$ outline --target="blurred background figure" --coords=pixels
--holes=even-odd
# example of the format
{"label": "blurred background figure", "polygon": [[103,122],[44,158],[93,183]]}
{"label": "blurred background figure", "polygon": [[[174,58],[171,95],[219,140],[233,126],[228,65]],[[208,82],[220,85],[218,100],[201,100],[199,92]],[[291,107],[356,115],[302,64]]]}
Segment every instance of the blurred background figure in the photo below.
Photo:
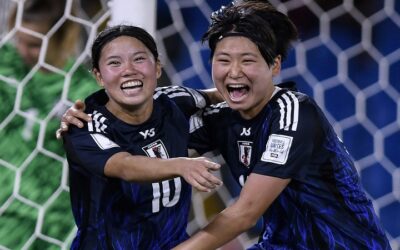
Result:
{"label": "blurred background figure", "polygon": [[[22,18],[19,25],[24,29],[39,33],[38,35],[32,34],[17,28],[15,38],[15,47],[27,67],[32,68],[38,62],[42,45],[42,38],[38,37],[41,35],[46,35],[63,16],[65,11],[65,7],[66,1],[53,1],[38,0],[34,1],[26,1],[23,7]],[[62,68],[67,62],[67,60],[75,54],[79,39],[79,26],[73,22],[67,21],[57,29],[51,37],[46,50],[45,62],[57,67]],[[17,7],[12,9],[9,19],[9,30],[13,29],[17,21]],[[43,66],[39,69],[45,73],[47,71]]]}
{"label": "blurred background figure", "polygon": [[[14,187],[20,194],[12,198],[13,184],[0,191],[0,204],[13,201],[10,206],[2,206],[7,209],[1,214],[0,224],[8,226],[0,228],[0,235],[1,243],[12,248],[19,248],[28,238],[35,230],[38,210],[30,209],[18,201],[26,199],[30,200],[33,207],[43,205],[58,191],[56,207],[47,207],[48,212],[44,220],[43,230],[54,237],[63,234],[66,238],[66,232],[73,229],[73,222],[69,206],[68,194],[63,195],[61,184],[63,180],[63,165],[54,159],[63,157],[62,145],[54,138],[54,131],[58,126],[59,116],[63,112],[65,107],[60,101],[64,92],[69,100],[81,99],[97,89],[97,84],[83,61],[79,62],[75,60],[82,52],[82,27],[77,23],[71,20],[77,10],[75,2],[63,0],[26,0],[11,7],[8,19],[8,33],[0,45],[0,97],[2,104],[0,111],[0,159],[6,162],[10,169],[14,169],[21,180],[19,187]],[[13,173],[3,168],[0,175],[7,180]],[[25,232],[26,238],[21,239],[21,234],[11,234],[12,230]]]}

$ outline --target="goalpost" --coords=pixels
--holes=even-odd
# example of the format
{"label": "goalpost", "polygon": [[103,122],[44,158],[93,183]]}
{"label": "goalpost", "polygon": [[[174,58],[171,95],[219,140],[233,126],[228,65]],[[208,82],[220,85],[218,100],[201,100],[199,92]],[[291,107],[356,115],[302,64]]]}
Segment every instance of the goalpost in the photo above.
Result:
{"label": "goalpost", "polygon": [[125,0],[110,0],[111,16],[110,25],[116,24],[127,23],[138,26],[143,28],[147,31],[154,37],[156,32],[156,0],[137,1]]}
{"label": "goalpost", "polygon": [[[87,66],[92,41],[105,24],[128,23],[143,27],[156,38],[163,66],[163,74],[159,85],[180,84],[195,88],[212,87],[207,47],[200,42],[201,35],[207,29],[210,13],[231,0],[68,0],[64,16],[47,34],[41,35],[22,27],[18,19],[14,29],[8,30],[6,22],[10,7],[17,5],[23,6],[25,0],[0,0],[0,99],[2,103],[0,110],[0,203],[0,249],[68,249],[76,231],[69,204],[68,167],[60,142],[55,140],[54,132],[59,123],[59,115],[79,97],[86,95],[91,89],[85,89],[75,79],[76,75],[85,75],[79,68]],[[313,96],[324,111],[353,156],[361,178],[361,183],[371,199],[385,229],[393,249],[400,249],[400,153],[400,76],[400,3],[392,0],[372,1],[270,0],[278,9],[288,14],[299,28],[301,38],[283,65],[281,77],[275,81],[293,80],[297,82],[299,90]],[[64,22],[74,22],[82,28],[84,40],[78,50],[76,60],[66,69],[53,66],[46,62],[46,49],[40,49],[40,62],[19,79],[11,74],[15,70],[9,65],[3,65],[3,59],[11,54],[7,46],[14,43],[15,33],[20,30],[40,38],[47,47],[49,39]],[[239,191],[224,169],[220,174],[230,189],[223,187],[212,193],[193,193],[192,209],[188,229],[190,235],[207,224],[214,215],[233,202]],[[243,234],[224,249],[237,250],[250,246],[257,238],[258,226]],[[36,79],[40,66],[45,67],[61,79],[52,85],[40,85],[41,81]],[[78,14],[71,14],[70,9],[73,2],[78,4]],[[42,104],[34,106],[35,102]]]}

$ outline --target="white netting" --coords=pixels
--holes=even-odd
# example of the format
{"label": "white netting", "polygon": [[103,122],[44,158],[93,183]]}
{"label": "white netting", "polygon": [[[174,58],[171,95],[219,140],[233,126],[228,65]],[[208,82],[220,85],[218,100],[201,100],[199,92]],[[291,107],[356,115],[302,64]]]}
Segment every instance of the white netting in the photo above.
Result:
{"label": "white netting", "polygon": [[[0,113],[0,178],[2,185],[0,196],[0,249],[51,249],[68,248],[75,233],[75,229],[69,205],[67,167],[60,144],[54,138],[54,132],[58,125],[58,115],[77,98],[86,95],[90,88],[82,90],[83,86],[73,77],[86,75],[79,70],[86,65],[92,39],[111,14],[107,1],[79,1],[78,15],[70,15],[67,7],[64,17],[44,36],[21,27],[21,22],[17,20],[15,29],[8,31],[6,22],[10,7],[16,4],[22,5],[24,1],[0,0],[0,51],[0,94],[2,102]],[[393,249],[400,249],[400,94],[400,2],[393,0],[369,1],[348,0],[344,1],[305,0],[271,1],[274,5],[289,15],[299,28],[301,39],[284,64],[280,80],[295,80],[300,90],[314,97],[323,109],[355,159],[362,183],[373,203],[385,229]],[[229,2],[225,0],[157,0],[157,28],[155,32],[165,70],[159,85],[173,83],[198,88],[212,87],[208,60],[208,50],[199,41],[208,24],[210,12]],[[77,23],[82,28],[84,40],[78,50],[78,57],[67,69],[49,64],[45,58],[46,50],[42,48],[38,65],[15,76],[10,73],[15,71],[10,62],[4,66],[4,57],[13,55],[8,49],[8,44],[12,44],[17,29],[41,38],[46,48],[50,38],[65,21]],[[233,200],[239,190],[223,170],[221,174],[230,190],[224,187],[213,193],[202,194],[195,192],[193,196],[192,216],[188,228],[189,233],[193,233]],[[230,244],[226,249],[242,249],[255,241],[260,228],[256,227]],[[54,85],[39,84],[45,79],[37,75],[41,65],[58,76]]]}

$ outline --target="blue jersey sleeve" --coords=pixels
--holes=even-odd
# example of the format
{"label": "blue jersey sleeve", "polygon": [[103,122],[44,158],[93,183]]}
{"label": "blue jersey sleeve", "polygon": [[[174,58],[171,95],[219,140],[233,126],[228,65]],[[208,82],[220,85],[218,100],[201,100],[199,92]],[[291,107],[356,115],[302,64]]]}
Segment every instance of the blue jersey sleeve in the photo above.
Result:
{"label": "blue jersey sleeve", "polygon": [[260,141],[261,152],[253,171],[255,173],[273,176],[282,178],[304,179],[314,167],[309,165],[312,162],[318,162],[318,159],[311,159],[313,156],[313,152],[321,146],[323,132],[315,103],[306,96],[298,96],[289,91],[277,98],[270,128],[261,136]]}
{"label": "blue jersey sleeve", "polygon": [[122,151],[121,148],[104,134],[98,133],[91,133],[87,131],[86,125],[83,129],[71,127],[69,132],[64,135],[64,146],[70,167],[86,175],[91,174],[95,174],[99,176],[104,176],[104,168],[107,161],[114,154]]}
{"label": "blue jersey sleeve", "polygon": [[157,87],[154,95],[154,99],[157,99],[160,95],[164,94],[168,96],[180,109],[188,118],[195,113],[209,104],[209,100],[206,94],[200,91],[185,87],[179,86],[168,86],[164,87]]}
{"label": "blue jersey sleeve", "polygon": [[203,114],[205,112],[201,110],[194,115],[191,115],[189,125],[190,123],[190,136],[189,143],[188,147],[191,149],[195,149],[199,154],[203,154],[207,152],[212,151],[214,148],[212,143],[210,139],[211,137],[208,131],[207,126],[205,126]]}

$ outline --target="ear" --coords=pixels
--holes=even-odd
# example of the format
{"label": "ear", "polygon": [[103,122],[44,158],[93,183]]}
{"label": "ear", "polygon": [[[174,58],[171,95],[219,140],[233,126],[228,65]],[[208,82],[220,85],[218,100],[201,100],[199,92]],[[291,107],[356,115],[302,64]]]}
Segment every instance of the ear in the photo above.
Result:
{"label": "ear", "polygon": [[280,74],[281,68],[281,55],[279,55],[274,58],[274,64],[272,66],[272,72],[273,76],[276,76]]}
{"label": "ear", "polygon": [[157,59],[156,66],[156,71],[157,79],[159,79],[161,77],[162,73],[162,65],[159,59]]}
{"label": "ear", "polygon": [[92,71],[99,86],[104,87],[104,84],[101,74],[98,69],[93,69],[93,71]]}

